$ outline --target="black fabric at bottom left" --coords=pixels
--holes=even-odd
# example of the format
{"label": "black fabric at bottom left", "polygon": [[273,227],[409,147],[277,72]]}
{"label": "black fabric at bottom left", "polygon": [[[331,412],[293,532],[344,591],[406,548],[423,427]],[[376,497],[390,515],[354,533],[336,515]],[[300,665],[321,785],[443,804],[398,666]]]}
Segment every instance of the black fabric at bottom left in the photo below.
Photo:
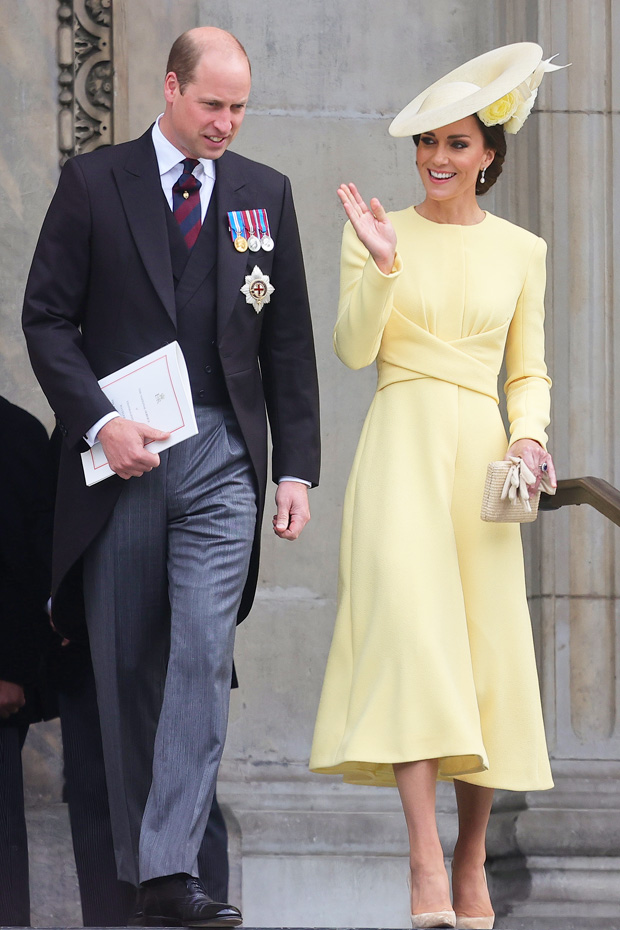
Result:
{"label": "black fabric at bottom left", "polygon": [[16,727],[0,727],[0,926],[30,926],[30,905],[28,871],[28,846],[24,811],[21,751],[28,729],[27,723]]}

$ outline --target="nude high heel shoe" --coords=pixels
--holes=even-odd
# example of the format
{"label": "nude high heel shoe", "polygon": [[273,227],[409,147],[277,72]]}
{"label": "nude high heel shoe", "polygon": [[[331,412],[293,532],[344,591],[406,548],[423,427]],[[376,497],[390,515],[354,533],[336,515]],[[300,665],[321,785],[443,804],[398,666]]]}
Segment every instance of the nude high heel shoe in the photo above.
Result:
{"label": "nude high heel shoe", "polygon": [[495,915],[487,917],[456,917],[456,930],[493,930]]}
{"label": "nude high heel shoe", "polygon": [[[440,911],[414,914],[411,914],[411,918],[412,930],[431,930],[431,928],[450,928],[454,930],[456,923],[456,916],[452,908]],[[407,886],[411,894],[411,879],[409,874],[407,877]]]}
{"label": "nude high heel shoe", "polygon": [[[456,916],[456,921],[455,930],[493,930],[494,925],[495,915],[480,917],[474,917]],[[486,886],[487,884],[486,871],[483,867],[483,873]]]}
{"label": "nude high heel shoe", "polygon": [[428,928],[454,928],[457,924],[456,916],[453,910],[446,910],[442,911],[416,914],[411,914],[411,918],[412,930],[428,930]]}

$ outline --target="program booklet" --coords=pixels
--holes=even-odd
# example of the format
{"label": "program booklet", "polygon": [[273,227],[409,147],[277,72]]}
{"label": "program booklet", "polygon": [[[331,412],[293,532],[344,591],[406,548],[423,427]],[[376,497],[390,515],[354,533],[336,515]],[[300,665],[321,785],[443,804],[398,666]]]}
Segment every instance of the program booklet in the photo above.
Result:
{"label": "program booklet", "polygon": [[[170,432],[170,437],[163,441],[151,441],[146,444],[150,451],[157,453],[178,443],[198,432],[191,395],[191,391],[187,367],[179,344],[175,341],[124,367],[99,380],[99,385],[118,413],[129,420],[145,423],[157,429]],[[97,441],[89,450],[81,454],[86,483],[90,486],[114,474],[108,463],[101,443]]]}

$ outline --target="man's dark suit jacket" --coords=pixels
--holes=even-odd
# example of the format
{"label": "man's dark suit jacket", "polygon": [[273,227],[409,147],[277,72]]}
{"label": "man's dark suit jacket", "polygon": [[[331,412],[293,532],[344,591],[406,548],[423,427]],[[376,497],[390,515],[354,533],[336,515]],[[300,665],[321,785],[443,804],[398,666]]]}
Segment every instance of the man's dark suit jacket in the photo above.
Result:
{"label": "man's dark suit jacket", "polygon": [[[54,531],[53,588],[55,625],[65,633],[75,635],[81,556],[108,519],[123,485],[117,475],[89,488],[85,485],[80,459],[85,431],[112,408],[96,380],[176,339],[176,306],[165,212],[168,208],[161,187],[150,130],[137,140],[71,159],[64,167],[40,235],[26,289],[23,324],[33,367],[66,438],[61,458]],[[293,475],[317,484],[319,465],[318,395],[311,325],[298,229],[288,179],[280,173],[228,151],[216,163],[215,205],[217,209],[217,345],[230,398],[257,477],[258,511],[254,549],[239,616],[243,620],[251,607],[257,578],[260,528],[267,474],[267,410],[273,446],[272,476]],[[236,252],[229,230],[228,211],[266,208],[275,245],[272,252]],[[276,289],[259,314],[239,290],[256,264]]]}

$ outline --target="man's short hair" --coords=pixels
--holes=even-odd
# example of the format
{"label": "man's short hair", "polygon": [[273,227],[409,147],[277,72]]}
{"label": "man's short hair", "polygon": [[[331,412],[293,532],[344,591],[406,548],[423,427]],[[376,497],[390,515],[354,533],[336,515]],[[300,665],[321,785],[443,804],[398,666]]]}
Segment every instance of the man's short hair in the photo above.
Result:
{"label": "man's short hair", "polygon": [[[166,73],[175,72],[178,81],[181,93],[183,93],[186,85],[193,82],[197,65],[202,55],[208,47],[204,43],[198,42],[192,37],[191,30],[182,34],[176,39],[171,47],[166,67]],[[231,46],[236,48],[245,57],[251,74],[251,68],[247,52],[239,40],[230,33]]]}

